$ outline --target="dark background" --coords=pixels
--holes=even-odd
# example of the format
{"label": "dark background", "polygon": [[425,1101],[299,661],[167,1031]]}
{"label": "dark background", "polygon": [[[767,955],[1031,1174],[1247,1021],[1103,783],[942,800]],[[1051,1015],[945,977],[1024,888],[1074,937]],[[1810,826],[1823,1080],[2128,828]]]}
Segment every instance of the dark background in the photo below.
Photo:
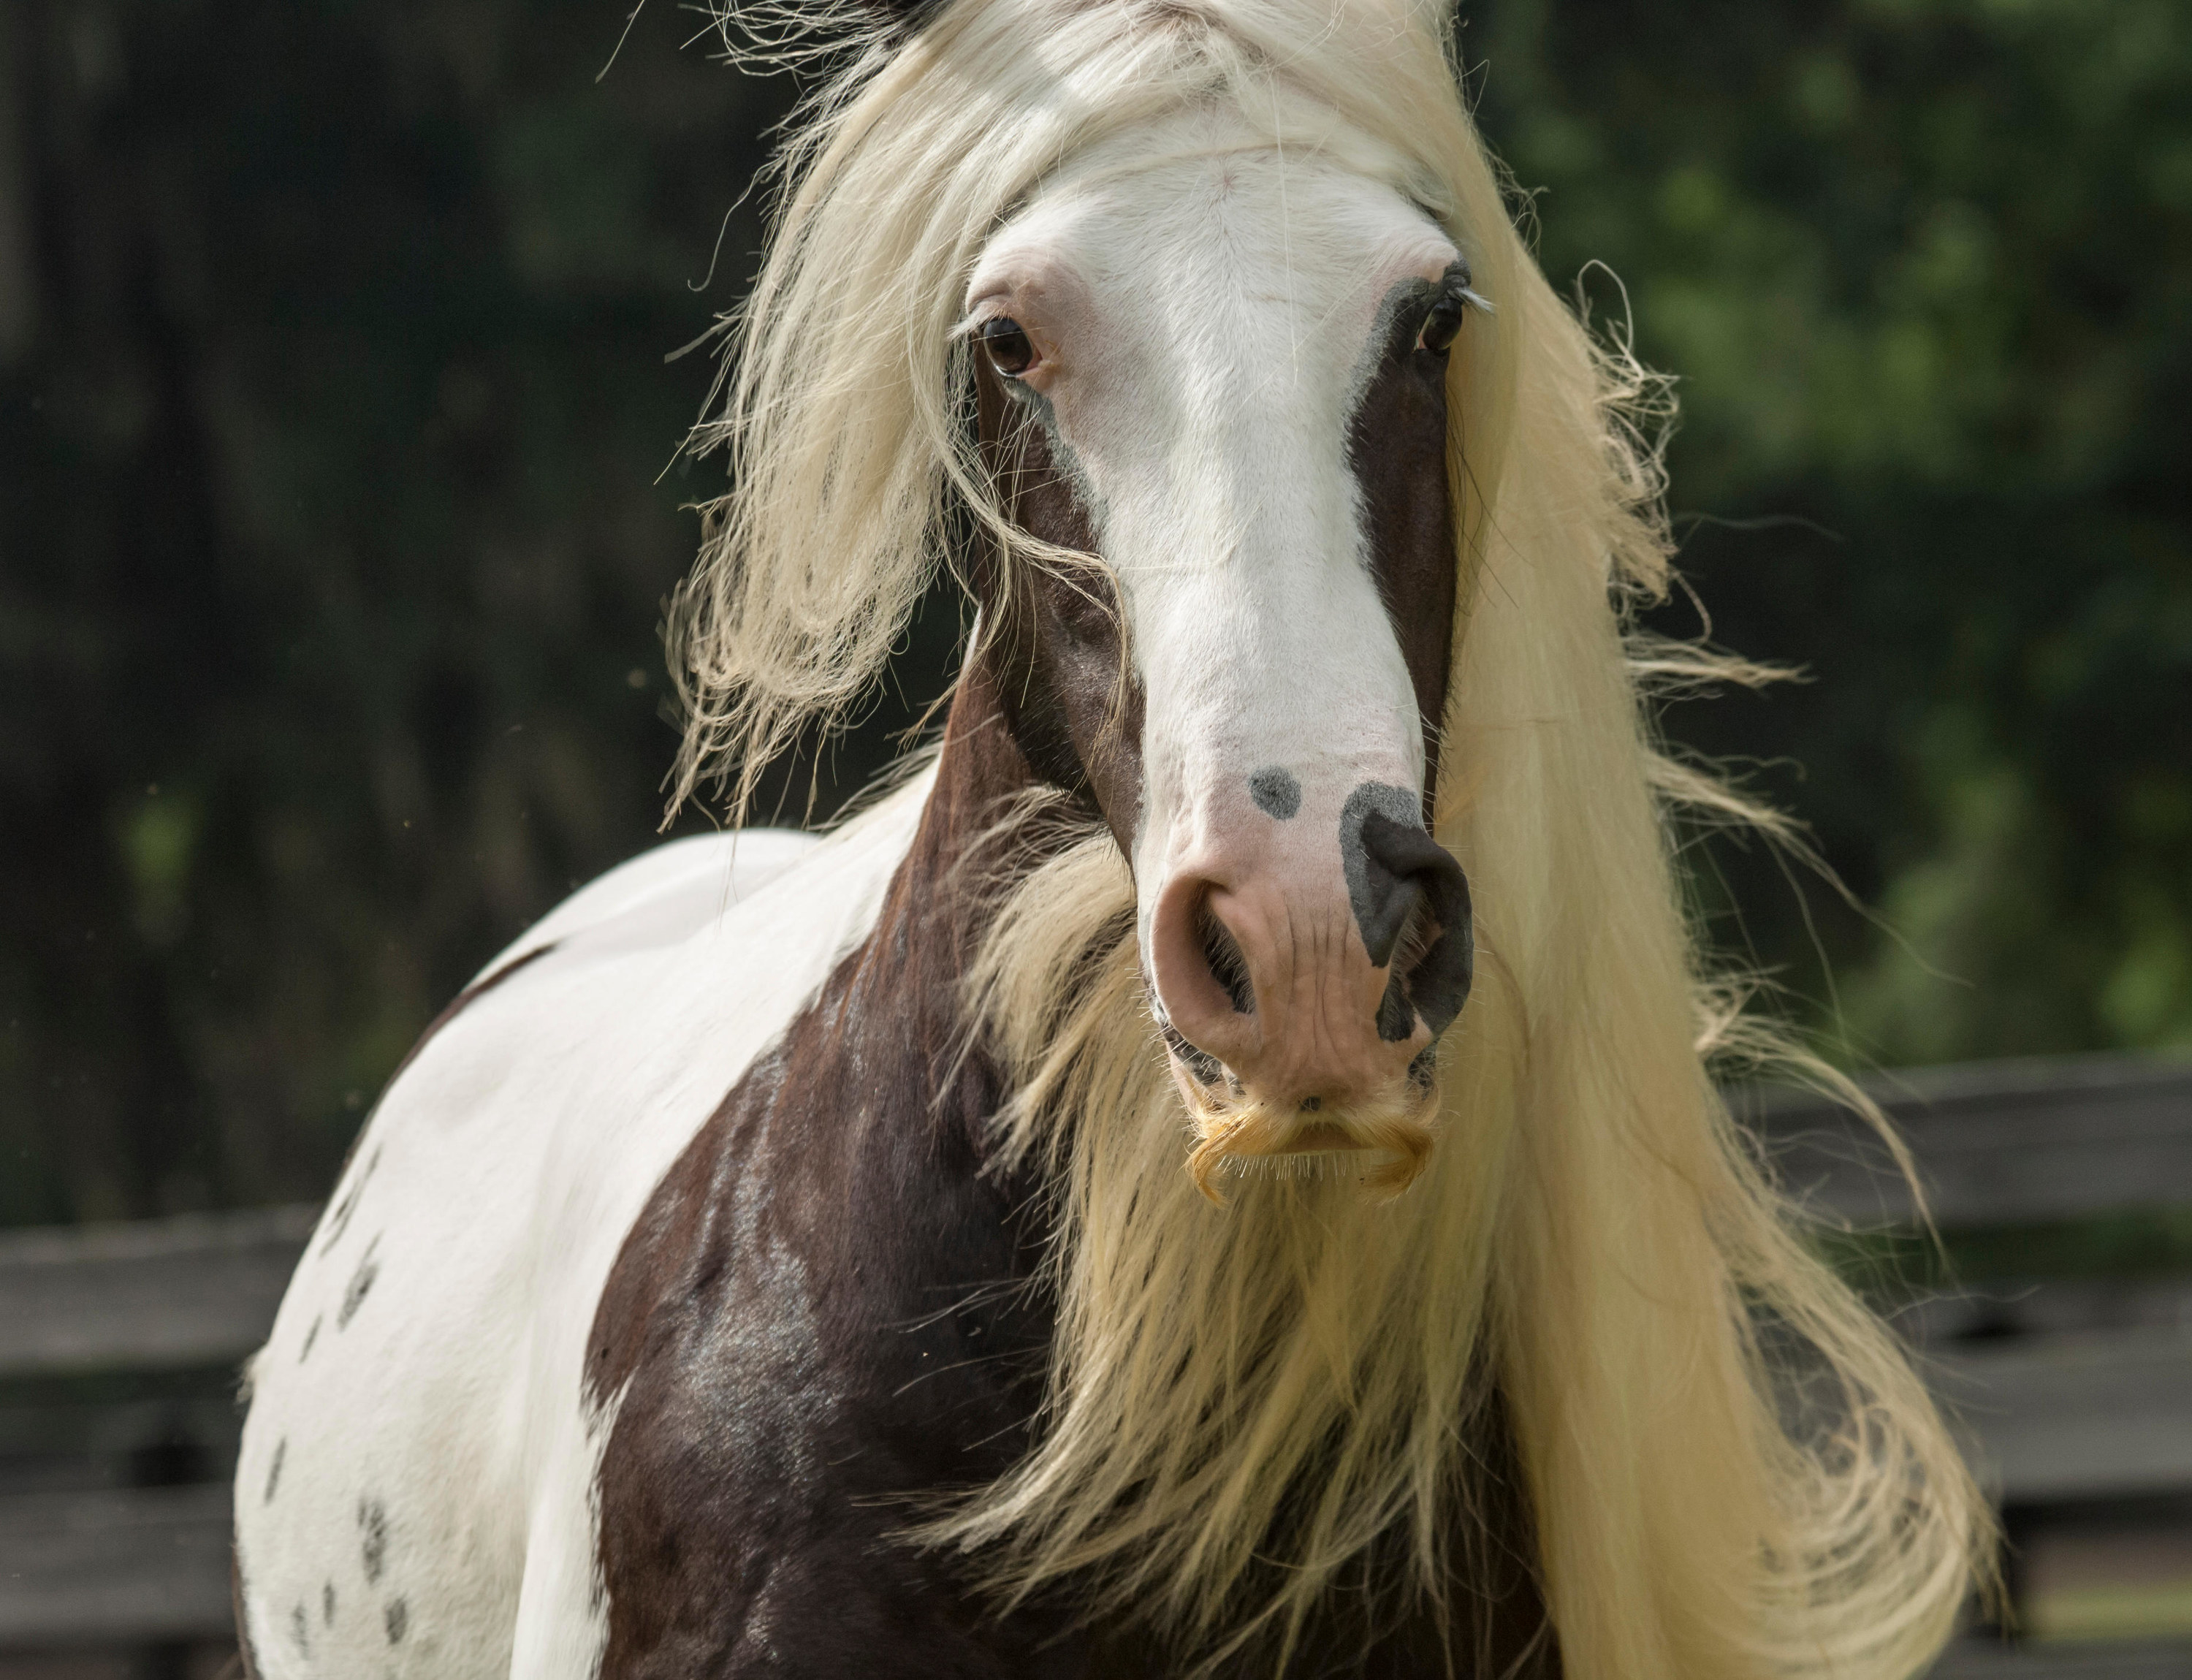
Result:
{"label": "dark background", "polygon": [[[712,368],[704,353],[665,362],[729,306],[752,271],[763,200],[734,209],[795,89],[713,64],[692,12],[654,0],[600,82],[625,20],[600,0],[0,0],[0,1224],[147,1214],[323,1195],[343,1148],[402,1050],[438,1007],[509,936],[575,884],[652,842],[674,739],[664,717],[659,603],[691,558],[694,521],[722,467],[677,457]],[[1835,1055],[1887,1064],[2119,1047],[2192,1048],[2192,14],[2175,0],[1476,0],[1464,15],[1481,117],[1529,197],[1541,254],[1557,284],[1609,264],[1631,306],[1641,351],[1682,376],[1671,457],[1684,563],[1721,643],[1807,666],[1814,680],[1770,697],[1687,703],[1666,714],[1679,742],[1733,763],[1796,813],[1876,921],[1764,850],[1693,847],[1699,904],[1721,944],[1763,964],[1785,986],[1784,1004]],[[943,677],[948,613],[917,637],[867,729],[824,759],[822,806],[859,782]],[[1600,319],[1624,294],[1605,271],[1584,285]],[[1658,627],[1693,635],[1696,611],[1678,599]]]}

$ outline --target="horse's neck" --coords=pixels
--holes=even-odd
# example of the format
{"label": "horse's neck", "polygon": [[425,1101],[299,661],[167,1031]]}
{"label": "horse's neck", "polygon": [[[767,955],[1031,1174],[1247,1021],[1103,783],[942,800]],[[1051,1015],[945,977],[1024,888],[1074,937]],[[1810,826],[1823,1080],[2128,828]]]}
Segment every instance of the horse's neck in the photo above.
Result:
{"label": "horse's neck", "polygon": [[966,1041],[960,995],[982,931],[976,890],[963,868],[996,803],[1028,785],[1025,768],[978,683],[962,690],[928,803],[869,935],[843,954],[764,1055],[742,1075],[658,1186],[613,1267],[594,1315],[588,1380],[596,1403],[618,1408],[598,1472],[600,1552],[610,1615],[603,1674],[653,1672],[676,1650],[679,1671],[723,1666],[694,1653],[749,1650],[762,1627],[789,1649],[868,1651],[893,1673],[934,1652],[938,1672],[1037,1675],[1036,1647],[1055,1630],[1048,1620],[981,1629],[946,1561],[898,1545],[908,1499],[1002,1476],[1029,1448],[1054,1324],[1041,1290],[1013,1286],[1038,1273],[1046,1232],[1021,1227],[1029,1191],[985,1172],[987,1121],[1004,1094],[993,1061]]}
{"label": "horse's neck", "polygon": [[[839,1063],[824,1083],[861,1095],[860,1143],[835,1167],[874,1190],[923,1181],[932,1193],[963,1197],[962,1214],[1031,1205],[1035,1185],[999,1181],[990,1171],[990,1122],[1009,1093],[1004,1073],[967,1016],[966,983],[1008,866],[1025,868],[1036,861],[1022,837],[1001,846],[997,830],[1015,800],[1042,785],[1005,725],[994,682],[977,661],[962,677],[948,719],[934,780],[910,846],[893,874],[875,928],[825,988],[821,1009],[844,1015],[824,1037],[825,1056]],[[957,1243],[936,1244],[917,1220],[901,1228],[907,1275],[925,1275],[928,1288],[940,1289]],[[1044,1233],[1015,1231],[1013,1240],[1026,1271],[1036,1266]],[[966,1281],[984,1294],[1001,1281],[992,1271]]]}
{"label": "horse's neck", "polygon": [[933,787],[909,851],[899,867],[868,947],[872,959],[902,968],[920,989],[905,1000],[922,1029],[962,1037],[962,986],[984,930],[985,914],[996,904],[1005,867],[1027,868],[1036,861],[1021,836],[1008,847],[998,843],[998,828],[1014,800],[1042,785],[1007,727],[995,679],[979,659],[963,674],[949,714]]}

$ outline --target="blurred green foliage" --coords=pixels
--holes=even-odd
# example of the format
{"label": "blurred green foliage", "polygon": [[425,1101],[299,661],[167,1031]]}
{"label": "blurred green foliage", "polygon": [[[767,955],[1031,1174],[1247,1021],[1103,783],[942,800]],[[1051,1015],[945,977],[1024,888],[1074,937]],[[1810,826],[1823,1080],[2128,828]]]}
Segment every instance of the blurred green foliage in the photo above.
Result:
{"label": "blurred green foliage", "polygon": [[[662,724],[659,602],[689,561],[694,528],[679,505],[717,482],[669,466],[712,376],[705,357],[664,363],[736,297],[728,278],[694,291],[789,90],[737,77],[679,45],[691,20],[665,7],[642,18],[612,75],[596,85],[624,16],[593,3],[0,0],[0,1219],[12,1223],[319,1195],[380,1085],[425,1021],[500,943],[579,883],[651,842],[672,733]],[[752,208],[725,226],[723,276],[736,277],[761,234]]]}
{"label": "blurred green foliage", "polygon": [[[1669,732],[1701,751],[1760,766],[1753,782],[1813,824],[1828,858],[1894,934],[1810,888],[1817,942],[1771,858],[1719,849],[1706,895],[1724,941],[1748,945],[1848,1057],[1898,1064],[2096,1047],[2192,1047],[2192,12],[2173,0],[1843,0],[1816,6],[1708,0],[1671,5],[1492,0],[1470,21],[1482,118],[1532,202],[1546,270],[1561,280],[1602,259],[1627,287],[1593,272],[1584,292],[1602,320],[1630,308],[1642,359],[1679,374],[1683,420],[1670,455],[1684,563],[1726,645],[1805,667],[1810,687],[1672,712]],[[1675,634],[1704,629],[1687,601],[1660,617]]]}
{"label": "blurred green foliage", "polygon": [[[721,481],[674,454],[709,385],[705,357],[665,362],[734,300],[761,239],[760,199],[739,200],[793,90],[710,64],[688,12],[647,9],[604,79],[624,8],[548,0],[0,0],[0,1222],[60,1220],[318,1195],[386,1072],[448,994],[571,885],[650,843],[673,736],[663,723],[658,604],[691,555],[690,500]],[[1756,764],[1754,780],[1814,824],[1825,854],[1901,941],[1815,888],[1801,900],[1768,854],[1721,845],[1693,852],[1713,931],[1780,975],[1806,1019],[1853,1055],[1894,1062],[2192,1040],[2192,15],[2166,0],[1482,1],[1465,18],[1481,118],[1528,199],[1547,269],[1606,320],[1632,308],[1640,353],[1683,377],[1672,461],[1685,560],[1723,643],[1809,667],[1810,685],[1670,710],[1668,732],[1700,753]],[[863,777],[942,674],[950,614],[917,632],[897,695],[819,774],[823,805]],[[1686,597],[1658,616],[1674,634],[1703,628]]]}

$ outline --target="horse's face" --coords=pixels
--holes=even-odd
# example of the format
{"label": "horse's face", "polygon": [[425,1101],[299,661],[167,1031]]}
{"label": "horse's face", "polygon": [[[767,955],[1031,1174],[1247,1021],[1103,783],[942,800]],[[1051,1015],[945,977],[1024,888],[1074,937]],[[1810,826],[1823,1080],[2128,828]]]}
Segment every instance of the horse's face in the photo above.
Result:
{"label": "horse's face", "polygon": [[1134,868],[1141,961],[1184,1093],[1236,1154],[1395,1144],[1390,1124],[1422,1110],[1431,1044],[1458,1013],[1469,986],[1469,910],[1459,867],[1424,831],[1455,617],[1456,546],[1447,478],[1447,369],[1470,298],[1460,254],[1427,216],[1389,187],[1319,157],[1217,147],[1184,130],[1165,161],[1126,169],[1091,167],[1040,197],[991,240],[966,293],[985,452],[1012,518],[1036,538],[1101,557],[1102,569],[1042,570],[1007,596],[997,638],[1012,726],[1039,771],[1092,794]]}

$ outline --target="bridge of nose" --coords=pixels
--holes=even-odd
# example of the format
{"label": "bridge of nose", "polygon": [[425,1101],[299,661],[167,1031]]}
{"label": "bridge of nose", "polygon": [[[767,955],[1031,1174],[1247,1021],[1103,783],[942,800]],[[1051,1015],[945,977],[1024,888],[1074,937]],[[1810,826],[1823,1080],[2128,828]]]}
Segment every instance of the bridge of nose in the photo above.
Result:
{"label": "bridge of nose", "polygon": [[[1165,995],[1167,970],[1217,1015],[1216,1034],[1235,1037],[1188,916],[1211,908],[1230,927],[1257,991],[1300,1017],[1310,1038],[1350,1037],[1377,1014],[1381,986],[1363,943],[1340,831],[1348,796],[1366,782],[1413,788],[1423,776],[1422,720],[1413,679],[1374,575],[1350,441],[1366,350],[1398,239],[1422,237],[1422,217],[1401,199],[1344,173],[1283,180],[1276,162],[1229,152],[1145,180],[1133,214],[1146,219],[1150,197],[1177,198],[1155,273],[1148,261],[1090,280],[1090,311],[1107,347],[1106,373],[1076,389],[1061,379],[1056,420],[1087,483],[1105,559],[1116,578],[1140,696],[1142,786],[1133,848],[1143,957],[1166,1017],[1180,1013]],[[1358,228],[1361,237],[1304,250],[1242,238],[1281,224],[1267,216],[1242,218],[1253,202],[1276,212],[1282,187],[1299,211],[1311,191],[1333,228]],[[1092,250],[1128,236],[1109,199],[1067,230],[1075,249]],[[1158,961],[1160,911],[1177,918],[1167,925],[1168,963]]]}

